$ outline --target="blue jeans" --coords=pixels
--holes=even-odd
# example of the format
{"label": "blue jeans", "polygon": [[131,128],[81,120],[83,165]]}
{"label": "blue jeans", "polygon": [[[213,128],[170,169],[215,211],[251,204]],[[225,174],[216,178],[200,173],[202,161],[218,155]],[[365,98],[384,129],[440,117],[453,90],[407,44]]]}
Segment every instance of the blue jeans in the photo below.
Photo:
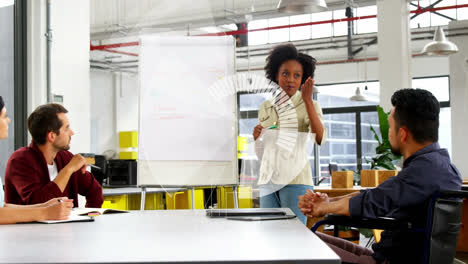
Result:
{"label": "blue jeans", "polygon": [[260,208],[275,208],[286,207],[291,209],[295,214],[299,220],[306,224],[307,218],[300,210],[297,206],[298,202],[298,196],[305,194],[307,189],[313,190],[313,186],[296,184],[281,186],[283,185],[266,184],[259,186],[260,192]]}

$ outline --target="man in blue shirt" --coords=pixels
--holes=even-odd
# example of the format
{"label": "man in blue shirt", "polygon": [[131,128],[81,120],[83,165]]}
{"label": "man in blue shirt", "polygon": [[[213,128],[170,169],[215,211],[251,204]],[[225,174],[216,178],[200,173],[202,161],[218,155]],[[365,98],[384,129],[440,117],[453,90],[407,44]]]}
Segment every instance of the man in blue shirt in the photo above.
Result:
{"label": "man in blue shirt", "polygon": [[[403,168],[396,177],[392,177],[375,188],[353,193],[349,195],[333,198],[329,198],[324,194],[309,192],[299,198],[298,206],[305,215],[313,217],[323,216],[330,213],[366,218],[387,217],[411,221],[417,226],[424,227],[427,217],[427,201],[440,190],[460,190],[462,183],[460,174],[456,168],[451,162],[447,150],[440,148],[438,142],[439,113],[440,109],[439,102],[430,92],[420,89],[403,89],[394,93],[391,100],[393,108],[389,117],[389,139],[393,153],[402,155],[404,159]],[[423,235],[419,233],[384,231],[380,242],[373,245],[372,250],[347,243],[340,239],[316,232],[318,236],[323,240],[341,257],[343,262],[356,263],[381,263],[385,262],[402,263],[421,263],[423,254]]]}

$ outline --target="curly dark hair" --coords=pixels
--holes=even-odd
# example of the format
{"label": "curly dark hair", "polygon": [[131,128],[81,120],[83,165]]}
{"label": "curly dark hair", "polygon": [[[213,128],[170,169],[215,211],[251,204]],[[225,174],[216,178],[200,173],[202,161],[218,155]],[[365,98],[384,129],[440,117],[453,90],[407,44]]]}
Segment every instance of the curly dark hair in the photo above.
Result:
{"label": "curly dark hair", "polygon": [[395,108],[394,113],[394,117],[396,124],[396,131],[402,126],[407,127],[416,142],[420,143],[431,142],[438,142],[439,115],[440,111],[440,106],[438,101],[432,93],[426,90],[420,89],[410,89],[406,88],[397,91],[392,95],[391,102]]}
{"label": "curly dark hair", "polygon": [[60,129],[63,124],[59,118],[58,118],[57,114],[62,113],[69,113],[62,105],[58,104],[46,104],[38,107],[30,115],[27,121],[28,129],[32,137],[33,142],[36,144],[42,145],[46,143],[46,139],[48,132],[52,131],[58,135],[60,134]]}
{"label": "curly dark hair", "polygon": [[272,49],[269,55],[266,59],[266,64],[265,68],[266,73],[266,77],[273,82],[278,83],[277,79],[277,75],[280,67],[283,63],[289,60],[295,60],[299,62],[302,66],[303,70],[303,74],[301,82],[302,85],[306,81],[308,77],[314,78],[315,67],[316,63],[316,59],[306,54],[298,52],[297,48],[292,44],[284,44],[276,46]]}

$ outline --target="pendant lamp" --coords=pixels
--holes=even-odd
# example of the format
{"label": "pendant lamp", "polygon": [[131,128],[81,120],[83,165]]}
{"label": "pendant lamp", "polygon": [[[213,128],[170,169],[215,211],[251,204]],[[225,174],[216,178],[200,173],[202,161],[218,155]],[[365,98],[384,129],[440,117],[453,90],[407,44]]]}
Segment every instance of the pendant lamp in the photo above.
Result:
{"label": "pendant lamp", "polygon": [[277,7],[278,11],[282,13],[307,13],[322,12],[327,10],[328,8],[326,3],[325,0],[279,0]]}
{"label": "pendant lamp", "polygon": [[435,31],[433,41],[424,46],[422,53],[423,54],[431,56],[440,55],[449,55],[457,52],[458,48],[454,43],[447,40],[441,27],[438,27]]}

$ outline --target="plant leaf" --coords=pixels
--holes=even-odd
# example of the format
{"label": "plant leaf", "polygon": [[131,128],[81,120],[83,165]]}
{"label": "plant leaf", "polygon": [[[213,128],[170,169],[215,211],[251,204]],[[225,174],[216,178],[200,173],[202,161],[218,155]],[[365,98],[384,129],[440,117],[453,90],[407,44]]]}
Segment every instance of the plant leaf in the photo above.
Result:
{"label": "plant leaf", "polygon": [[372,126],[371,124],[370,126],[370,130],[373,132],[374,136],[374,137],[379,144],[380,146],[382,143],[376,131]]}
{"label": "plant leaf", "polygon": [[389,147],[390,146],[388,136],[388,132],[389,128],[388,119],[389,113],[386,113],[381,106],[376,106],[377,110],[379,119],[380,130],[382,138],[382,144],[387,146]]}
{"label": "plant leaf", "polygon": [[373,234],[373,233],[372,229],[360,228],[359,227],[359,232],[367,238],[370,238]]}

